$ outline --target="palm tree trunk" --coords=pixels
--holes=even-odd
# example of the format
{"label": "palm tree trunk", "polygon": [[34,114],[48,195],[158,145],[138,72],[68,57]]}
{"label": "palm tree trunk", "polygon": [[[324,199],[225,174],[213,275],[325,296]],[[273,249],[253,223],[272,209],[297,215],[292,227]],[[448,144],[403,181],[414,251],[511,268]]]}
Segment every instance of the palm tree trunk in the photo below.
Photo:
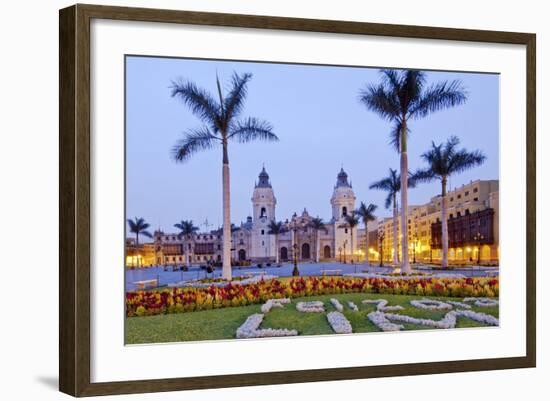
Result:
{"label": "palm tree trunk", "polygon": [[223,252],[222,273],[222,277],[226,280],[231,280],[232,276],[231,263],[231,230],[230,207],[230,177],[229,164],[227,150],[227,144],[223,144],[223,151],[222,183],[223,189]]}
{"label": "palm tree trunk", "polygon": [[320,231],[316,230],[316,255],[315,262],[318,263],[319,263],[320,259],[320,237],[319,232]]}
{"label": "palm tree trunk", "polygon": [[368,222],[369,221],[365,222],[365,235],[366,253],[366,262],[367,266],[370,266],[369,259],[369,247],[368,228]]}
{"label": "palm tree trunk", "polygon": [[393,198],[393,246],[394,250],[393,255],[393,263],[394,265],[398,265],[399,261],[398,256],[399,251],[398,248],[398,215],[396,195],[394,193]]}
{"label": "palm tree trunk", "polygon": [[279,264],[279,235],[277,234],[275,234],[275,250],[276,256],[275,263],[278,264]]}
{"label": "palm tree trunk", "polygon": [[185,262],[186,266],[189,267],[189,259],[188,242],[188,237],[186,241],[185,235],[184,237],[184,245],[183,243],[184,248]]}
{"label": "palm tree trunk", "polygon": [[353,263],[354,252],[353,241],[353,227],[350,227],[350,259]]}
{"label": "palm tree trunk", "polygon": [[448,268],[448,234],[447,211],[447,197],[446,190],[447,178],[443,176],[442,181],[442,226],[442,259],[441,264],[442,268]]}
{"label": "palm tree trunk", "polygon": [[139,268],[139,232],[136,232],[136,268]]}
{"label": "palm tree trunk", "polygon": [[403,119],[401,138],[400,137],[401,145],[400,165],[401,183],[401,226],[402,242],[401,246],[402,252],[402,257],[401,272],[406,273],[411,273],[411,268],[409,263],[408,246],[408,162],[406,138],[406,123]]}

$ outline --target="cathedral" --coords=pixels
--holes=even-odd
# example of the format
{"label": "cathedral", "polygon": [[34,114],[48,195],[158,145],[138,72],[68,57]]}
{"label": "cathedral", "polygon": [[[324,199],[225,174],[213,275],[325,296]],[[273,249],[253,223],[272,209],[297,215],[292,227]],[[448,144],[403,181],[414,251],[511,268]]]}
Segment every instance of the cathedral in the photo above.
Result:
{"label": "cathedral", "polygon": [[305,208],[300,215],[296,213],[283,221],[281,233],[276,234],[270,230],[271,222],[279,221],[276,212],[277,200],[267,172],[264,167],[260,173],[251,198],[253,212],[251,217],[237,229],[233,233],[234,260],[238,261],[265,262],[283,262],[296,258],[301,261],[338,260],[345,258],[349,260],[358,259],[358,249],[357,227],[350,228],[346,222],[345,217],[354,211],[356,199],[352,186],[345,171],[342,168],[338,175],[330,200],[332,215],[329,220],[323,220],[324,226],[315,228],[315,216],[311,216]]}
{"label": "cathedral", "polygon": [[[358,226],[350,228],[344,218],[355,210],[356,198],[347,174],[343,169],[338,173],[330,201],[332,213],[331,219],[322,219],[323,225],[314,224],[318,218],[310,215],[305,208],[300,215],[296,213],[289,218],[282,219],[277,216],[277,199],[267,171],[263,168],[256,181],[252,195],[252,215],[244,222],[232,228],[232,264],[237,265],[256,263],[277,263],[291,261],[296,257],[300,262],[328,260],[358,261],[362,256],[358,246]],[[223,242],[221,229],[198,233],[189,238],[183,238],[176,233],[165,233],[159,230],[154,233],[154,243],[150,244],[150,255],[145,258],[143,265],[175,265],[186,264],[221,263]],[[282,222],[278,235],[272,231],[271,222]]]}

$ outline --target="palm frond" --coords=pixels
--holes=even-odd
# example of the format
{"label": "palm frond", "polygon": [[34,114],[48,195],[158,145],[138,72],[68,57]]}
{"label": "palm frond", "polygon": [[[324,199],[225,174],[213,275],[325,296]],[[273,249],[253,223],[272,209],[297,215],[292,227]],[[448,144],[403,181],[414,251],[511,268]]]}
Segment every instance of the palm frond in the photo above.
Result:
{"label": "palm frond", "polygon": [[231,130],[231,132],[227,137],[235,139],[239,142],[244,143],[256,140],[273,141],[278,141],[278,137],[273,132],[273,127],[268,122],[253,118],[247,118],[246,120],[235,123]]}
{"label": "palm frond", "polygon": [[172,82],[171,91],[171,96],[179,98],[189,107],[193,114],[194,114],[211,127],[215,133],[220,129],[222,119],[221,112],[221,105],[216,102],[207,91],[198,87],[194,82],[181,80]]}
{"label": "palm frond", "polygon": [[383,83],[377,86],[369,85],[364,89],[360,91],[359,98],[360,102],[366,106],[368,110],[372,111],[378,114],[383,118],[391,121],[400,114],[400,109],[398,101],[394,93],[387,89]]}
{"label": "palm frond", "polygon": [[199,151],[213,148],[216,144],[220,143],[220,139],[214,135],[205,127],[201,129],[192,130],[185,134],[184,138],[180,139],[172,149],[172,155],[175,161],[179,162],[183,162],[187,160],[195,153]]}
{"label": "palm frond", "polygon": [[398,92],[400,87],[402,86],[402,81],[400,75],[399,70],[393,69],[382,69],[379,71],[382,76],[382,80],[386,88]]}
{"label": "palm frond", "polygon": [[438,178],[430,168],[426,168],[428,169],[420,169],[413,173],[411,177],[412,180],[417,183],[425,183],[433,181],[433,180]]}
{"label": "palm frond", "polygon": [[283,233],[286,232],[283,222],[279,221],[271,220],[268,226],[268,234],[273,235],[278,235]]}
{"label": "palm frond", "polygon": [[362,218],[361,219],[365,225],[370,221],[374,221],[377,217],[373,214],[377,208],[377,206],[373,204],[369,204],[368,206],[363,202],[361,202],[360,205],[354,213],[358,216]]}
{"label": "palm frond", "polygon": [[431,86],[423,92],[420,98],[414,104],[409,111],[409,116],[416,118],[425,117],[430,113],[462,104],[467,100],[467,93],[460,81],[456,80],[450,82],[446,81],[435,84]]}
{"label": "palm frond", "polygon": [[432,142],[431,149],[421,155],[422,159],[427,163],[427,167],[418,171],[413,174],[414,180],[420,182],[427,182],[437,178],[442,179],[453,174],[462,172],[476,166],[480,165],[486,160],[486,156],[479,150],[471,151],[464,149],[456,149],[460,142],[457,136],[451,136],[445,143],[437,144]]}
{"label": "palm frond", "polygon": [[142,218],[135,217],[132,221],[132,219],[127,219],[128,224],[129,226],[130,232],[140,235],[140,234],[150,238],[152,237],[152,234],[146,230],[150,227],[150,224],[146,223],[144,219]]}
{"label": "palm frond", "polygon": [[242,110],[244,105],[244,101],[246,97],[247,93],[247,85],[249,81],[252,77],[252,74],[246,73],[240,75],[235,72],[232,77],[231,89],[228,95],[224,101],[224,106],[226,118],[229,121],[234,118],[238,117]]}
{"label": "palm frond", "polygon": [[394,194],[390,192],[391,193],[388,193],[387,197],[386,197],[384,205],[386,209],[389,209],[391,205],[392,206]]}
{"label": "palm frond", "polygon": [[419,70],[406,70],[403,74],[402,92],[404,95],[402,102],[404,110],[408,109],[410,105],[416,102],[421,95],[426,81],[426,76],[424,72]]}

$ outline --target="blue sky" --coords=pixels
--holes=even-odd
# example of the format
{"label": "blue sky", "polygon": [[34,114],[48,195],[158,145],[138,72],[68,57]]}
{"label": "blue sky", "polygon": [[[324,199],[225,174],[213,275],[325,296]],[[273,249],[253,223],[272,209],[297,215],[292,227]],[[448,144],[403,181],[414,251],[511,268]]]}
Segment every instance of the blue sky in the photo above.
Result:
{"label": "blue sky", "polygon": [[[377,68],[342,67],[159,58],[130,56],[126,60],[126,202],[127,217],[144,217],[154,229],[160,228],[168,232],[174,231],[173,224],[183,219],[193,220],[197,226],[208,219],[215,229],[221,222],[221,148],[204,151],[195,155],[186,163],[175,163],[170,156],[170,150],[186,129],[198,127],[202,124],[179,99],[170,97],[171,81],[180,78],[193,81],[214,94],[216,73],[226,83],[233,72],[253,74],[243,115],[261,118],[271,122],[280,142],[230,143],[229,150],[231,181],[232,221],[238,224],[251,214],[251,198],[255,181],[264,163],[270,176],[277,200],[277,219],[284,220],[305,207],[312,214],[330,220],[330,199],[337,174],[343,164],[353,185],[358,201],[377,204],[379,217],[390,216],[391,212],[383,208],[385,193],[367,189],[370,183],[386,176],[389,168],[399,168],[399,156],[389,144],[390,124],[365,108],[358,100],[359,90],[369,83],[379,83],[380,75]],[[442,142],[453,134],[461,138],[461,145],[469,149],[481,149],[488,157],[484,165],[451,178],[450,189],[476,179],[497,179],[499,175],[499,76],[492,74],[428,72],[428,83],[459,78],[468,92],[468,101],[462,106],[434,113],[410,124],[409,165],[411,171],[424,165],[418,156],[430,147],[431,141]],[[410,204],[422,204],[440,192],[439,183],[423,184],[409,191]]]}

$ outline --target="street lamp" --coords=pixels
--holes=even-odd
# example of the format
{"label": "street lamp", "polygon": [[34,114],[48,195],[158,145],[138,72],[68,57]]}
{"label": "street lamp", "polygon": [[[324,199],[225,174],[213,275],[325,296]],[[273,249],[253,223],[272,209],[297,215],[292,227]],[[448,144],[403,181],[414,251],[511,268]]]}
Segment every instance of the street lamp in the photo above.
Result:
{"label": "street lamp", "polygon": [[418,243],[418,237],[415,235],[413,242],[413,264],[416,264],[416,250]]}
{"label": "street lamp", "polygon": [[341,264],[342,262],[342,247],[340,247],[338,248],[339,254],[339,260]]}
{"label": "street lamp", "polygon": [[480,262],[481,244],[482,240],[483,242],[484,237],[480,232],[476,232],[478,233],[474,236],[474,240],[476,241],[477,245],[477,263],[479,266]]}
{"label": "street lamp", "polygon": [[293,232],[294,242],[293,246],[294,260],[294,266],[292,274],[294,276],[299,276],[300,274],[298,267],[298,251],[297,236],[298,230],[301,226],[299,225],[297,217],[295,215],[290,224],[290,227]]}

